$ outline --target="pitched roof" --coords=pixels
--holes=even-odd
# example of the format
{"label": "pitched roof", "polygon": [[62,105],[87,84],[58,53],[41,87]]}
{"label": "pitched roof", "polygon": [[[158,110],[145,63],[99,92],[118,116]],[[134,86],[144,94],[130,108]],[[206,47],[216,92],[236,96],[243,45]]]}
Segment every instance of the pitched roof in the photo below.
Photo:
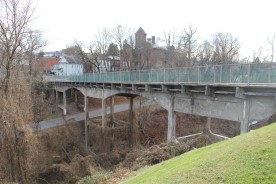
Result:
{"label": "pitched roof", "polygon": [[82,64],[83,63],[79,57],[72,55],[65,55],[61,56],[65,58],[63,59],[65,59],[67,63],[72,64]]}
{"label": "pitched roof", "polygon": [[135,34],[146,34],[146,32],[142,29],[144,28],[140,27]]}

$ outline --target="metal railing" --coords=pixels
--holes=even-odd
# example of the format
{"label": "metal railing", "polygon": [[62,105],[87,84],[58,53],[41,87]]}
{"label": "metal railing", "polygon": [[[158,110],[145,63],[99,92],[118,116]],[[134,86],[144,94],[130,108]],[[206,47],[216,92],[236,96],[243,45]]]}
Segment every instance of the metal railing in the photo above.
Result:
{"label": "metal railing", "polygon": [[276,83],[276,63],[251,63],[249,64],[237,64],[221,65],[199,66],[190,67],[174,68],[155,69],[147,70],[125,71],[112,72],[104,73],[89,73],[81,75],[71,76],[56,76],[53,81],[88,82],[99,82],[134,83],[173,83],[177,82],[186,83],[258,83],[256,84],[265,83]]}

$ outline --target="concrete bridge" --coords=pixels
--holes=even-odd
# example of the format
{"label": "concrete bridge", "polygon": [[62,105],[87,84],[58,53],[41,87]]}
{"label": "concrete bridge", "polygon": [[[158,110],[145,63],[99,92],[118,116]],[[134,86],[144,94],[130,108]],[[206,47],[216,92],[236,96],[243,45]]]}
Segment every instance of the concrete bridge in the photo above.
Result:
{"label": "concrete bridge", "polygon": [[153,100],[168,111],[168,127],[167,138],[168,142],[177,140],[175,126],[176,128],[176,112],[191,114],[208,117],[205,128],[210,129],[210,124],[211,118],[216,118],[236,121],[240,122],[240,133],[245,133],[249,131],[249,126],[252,122],[267,118],[276,112],[276,63],[262,63],[260,64],[238,64],[230,65],[200,66],[185,68],[170,68],[155,70],[126,71],[103,73],[91,73],[79,76],[59,76],[46,78],[53,85],[56,92],[56,99],[62,101],[59,106],[67,113],[67,107],[66,96],[70,90],[79,90],[84,96],[85,111],[87,115],[87,97],[90,97],[102,99],[102,127],[106,127],[106,100],[111,98],[111,119],[113,112],[113,96],[124,96],[129,97],[129,121],[131,129],[133,124],[133,99],[138,96]]}

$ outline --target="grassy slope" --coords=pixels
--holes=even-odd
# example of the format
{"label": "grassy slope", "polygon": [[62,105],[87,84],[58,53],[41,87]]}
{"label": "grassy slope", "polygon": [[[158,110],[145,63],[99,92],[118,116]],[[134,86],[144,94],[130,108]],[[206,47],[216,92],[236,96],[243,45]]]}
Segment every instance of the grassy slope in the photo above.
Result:
{"label": "grassy slope", "polygon": [[196,150],[187,153],[154,166],[140,170],[135,176],[124,182],[126,183],[175,183],[191,183],[195,184],[206,183],[239,183],[243,184],[252,183],[276,183],[276,123],[273,124],[250,133],[235,137],[229,140],[218,143]]}

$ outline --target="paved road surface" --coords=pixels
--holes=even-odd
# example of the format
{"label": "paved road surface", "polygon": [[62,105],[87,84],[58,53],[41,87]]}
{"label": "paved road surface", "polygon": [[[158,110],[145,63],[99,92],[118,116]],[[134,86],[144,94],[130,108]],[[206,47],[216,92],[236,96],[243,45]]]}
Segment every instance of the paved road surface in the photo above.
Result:
{"label": "paved road surface", "polygon": [[[37,130],[37,131],[55,127],[58,126],[64,125],[66,122],[69,123],[75,122],[77,121],[81,121],[85,119],[85,112],[73,115],[69,115],[62,117],[46,120],[40,122],[33,128]],[[127,104],[121,104],[123,105],[118,105],[114,106],[114,112],[120,112],[125,111],[129,109],[129,105]],[[89,118],[91,118],[100,117],[102,114],[101,108],[96,110],[92,111],[89,112]],[[150,100],[145,103],[144,102],[144,106],[147,106],[155,104],[156,103]],[[107,114],[110,114],[110,108],[108,107],[106,111]],[[135,108],[139,108],[139,104],[137,104],[136,103]]]}

